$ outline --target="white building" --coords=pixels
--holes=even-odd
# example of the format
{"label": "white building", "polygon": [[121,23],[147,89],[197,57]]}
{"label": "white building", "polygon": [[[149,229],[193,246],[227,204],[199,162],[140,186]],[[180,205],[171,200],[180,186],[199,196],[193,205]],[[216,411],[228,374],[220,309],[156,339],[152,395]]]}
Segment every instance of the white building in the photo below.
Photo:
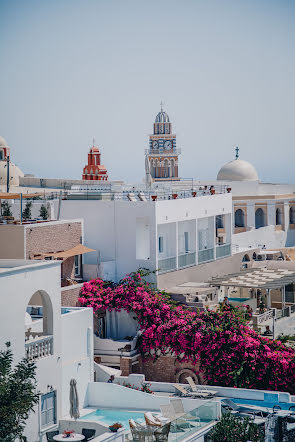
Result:
{"label": "white building", "polygon": [[69,414],[69,396],[70,382],[72,378],[76,379],[79,397],[83,408],[89,381],[93,381],[93,314],[91,308],[61,308],[60,277],[60,261],[50,261],[0,260],[0,286],[1,306],[0,315],[1,349],[5,343],[10,340],[15,364],[25,357],[32,359],[36,362],[37,367],[36,374],[38,391],[40,392],[40,402],[28,420],[25,432],[29,442],[46,441],[46,432],[58,428],[58,421]]}
{"label": "white building", "polygon": [[122,199],[110,201],[85,200],[63,200],[61,208],[61,218],[68,219],[79,217],[83,217],[85,226],[84,235],[85,244],[99,252],[99,258],[98,262],[92,257],[85,257],[84,274],[89,278],[97,276],[117,281],[127,274],[141,267],[147,268],[153,271],[157,270],[154,279],[168,272],[174,273],[183,269],[231,255],[231,224],[232,198],[230,193],[192,197],[172,200],[126,201]]}

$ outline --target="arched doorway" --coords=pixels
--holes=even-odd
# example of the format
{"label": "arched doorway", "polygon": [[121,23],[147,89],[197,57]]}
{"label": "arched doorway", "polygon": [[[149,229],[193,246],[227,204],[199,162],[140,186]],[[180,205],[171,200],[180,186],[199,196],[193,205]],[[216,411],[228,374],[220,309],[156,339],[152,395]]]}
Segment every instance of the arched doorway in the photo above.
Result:
{"label": "arched doorway", "polygon": [[295,206],[291,206],[289,210],[289,223],[291,224],[295,224]]}
{"label": "arched doorway", "polygon": [[255,213],[255,228],[258,229],[265,226],[265,214],[263,209],[262,208],[258,208]]}
{"label": "arched doorway", "polygon": [[47,292],[39,290],[33,294],[28,303],[25,313],[25,343],[26,357],[30,359],[39,359],[53,354],[53,311],[51,299]]}

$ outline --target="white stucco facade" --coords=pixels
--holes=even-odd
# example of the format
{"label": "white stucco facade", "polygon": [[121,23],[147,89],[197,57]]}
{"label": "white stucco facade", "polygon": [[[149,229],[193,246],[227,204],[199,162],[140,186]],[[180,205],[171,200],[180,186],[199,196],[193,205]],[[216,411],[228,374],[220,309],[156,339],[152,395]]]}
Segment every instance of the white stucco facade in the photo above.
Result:
{"label": "white stucco facade", "polygon": [[[18,260],[0,260],[0,289],[1,303],[0,316],[1,350],[5,342],[10,341],[14,358],[15,365],[24,357],[29,357],[36,362],[36,368],[37,389],[40,394],[40,403],[35,408],[35,413],[31,413],[24,433],[29,442],[46,441],[45,433],[51,429],[55,429],[59,420],[69,413],[69,380],[75,377],[82,408],[86,399],[88,382],[93,380],[93,370],[92,365],[93,357],[92,330],[93,316],[91,308],[61,309],[60,280],[60,265],[59,261],[42,262]],[[32,296],[37,293],[41,296],[43,305],[42,318],[38,320],[38,327],[31,326],[26,313]],[[55,422],[49,426],[44,423],[44,417],[41,412],[41,404],[42,396],[52,392],[54,396],[55,408]],[[44,332],[39,336],[35,335],[40,329]],[[27,316],[27,325],[24,324]]]}
{"label": "white stucco facade", "polygon": [[[117,281],[127,274],[141,267],[162,272],[175,271],[181,268],[231,255],[231,225],[232,199],[230,193],[219,194],[171,200],[149,201],[129,201],[119,200],[109,201],[87,200],[63,200],[61,207],[61,218],[68,219],[79,217],[84,219],[84,237],[85,245],[98,251],[98,262],[95,257],[85,256],[85,261],[84,275],[91,277],[99,276],[103,278]],[[217,217],[221,218],[222,227],[217,231]]]}

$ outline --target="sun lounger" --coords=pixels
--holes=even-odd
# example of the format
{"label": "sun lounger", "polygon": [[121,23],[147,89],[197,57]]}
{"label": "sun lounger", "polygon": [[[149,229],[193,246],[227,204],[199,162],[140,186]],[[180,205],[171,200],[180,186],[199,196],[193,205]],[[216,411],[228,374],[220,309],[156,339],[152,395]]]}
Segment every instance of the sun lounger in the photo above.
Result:
{"label": "sun lounger", "polygon": [[185,417],[186,421],[191,421],[196,422],[199,426],[200,422],[200,418],[198,416],[192,415],[188,412],[188,414],[184,409],[183,403],[182,399],[178,399],[176,398],[170,400],[170,404],[171,404],[174,410],[176,415],[179,416]]}
{"label": "sun lounger", "polygon": [[134,202],[136,202],[137,201],[135,197],[134,193],[128,193],[127,196],[128,200]]}
{"label": "sun lounger", "polygon": [[214,396],[218,393],[218,391],[210,390],[203,385],[201,389],[197,384],[196,385],[193,379],[190,376],[185,379],[187,380],[192,391],[192,392],[201,394],[201,395],[213,397]]}
{"label": "sun lounger", "polygon": [[147,202],[147,200],[145,194],[143,192],[139,192],[138,197],[140,201]]}
{"label": "sun lounger", "polygon": [[177,414],[176,414],[174,409],[172,405],[171,404],[160,405],[160,409],[162,414],[164,417],[169,419],[169,421],[172,421],[176,428],[177,427],[182,428],[186,427],[190,427],[191,425],[188,420],[183,417],[183,413]]}
{"label": "sun lounger", "polygon": [[258,415],[265,415],[269,414],[266,409],[265,412],[262,408],[256,407],[248,407],[239,405],[235,403],[235,402],[228,398],[221,400],[221,406],[225,408],[240,413],[244,413]]}
{"label": "sun lounger", "polygon": [[191,395],[184,387],[179,384],[174,384],[175,389],[176,389],[178,394],[180,394],[180,396],[187,397],[191,397]]}

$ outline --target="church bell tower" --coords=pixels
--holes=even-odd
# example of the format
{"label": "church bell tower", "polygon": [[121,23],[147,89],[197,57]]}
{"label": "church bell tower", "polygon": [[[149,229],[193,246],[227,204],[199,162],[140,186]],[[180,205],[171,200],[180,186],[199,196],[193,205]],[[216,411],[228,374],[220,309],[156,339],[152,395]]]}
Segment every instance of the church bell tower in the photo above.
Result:
{"label": "church bell tower", "polygon": [[146,162],[149,167],[149,171],[151,178],[155,181],[170,181],[179,180],[178,173],[178,157],[181,150],[176,148],[176,135],[172,133],[172,125],[166,112],[164,112],[161,104],[161,110],[157,115],[153,127],[153,134],[149,136],[149,149],[146,150]]}

